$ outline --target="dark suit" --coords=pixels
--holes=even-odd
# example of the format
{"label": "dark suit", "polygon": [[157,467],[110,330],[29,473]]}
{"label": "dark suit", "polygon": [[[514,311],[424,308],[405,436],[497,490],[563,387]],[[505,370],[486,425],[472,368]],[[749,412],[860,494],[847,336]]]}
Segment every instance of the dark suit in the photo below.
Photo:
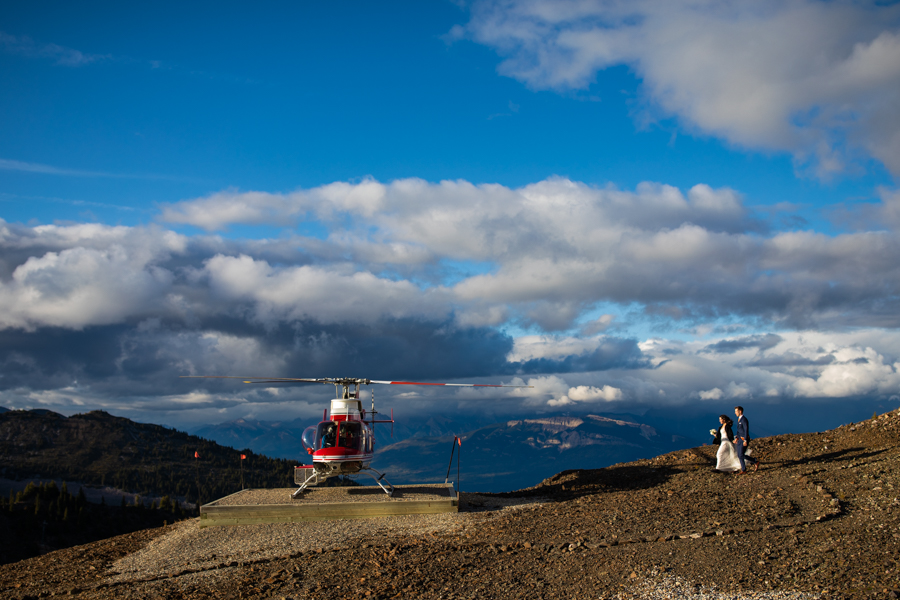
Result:
{"label": "dark suit", "polygon": [[745,471],[746,467],[745,460],[755,463],[756,459],[749,457],[745,457],[745,451],[748,446],[750,441],[749,422],[743,414],[738,418],[737,425],[737,430],[735,438],[735,446],[741,467],[741,471]]}

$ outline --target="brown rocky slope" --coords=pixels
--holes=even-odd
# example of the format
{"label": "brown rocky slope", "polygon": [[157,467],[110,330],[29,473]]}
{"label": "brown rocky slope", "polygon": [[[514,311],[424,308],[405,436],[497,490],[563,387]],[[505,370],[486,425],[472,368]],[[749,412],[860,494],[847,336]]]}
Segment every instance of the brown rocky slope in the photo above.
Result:
{"label": "brown rocky slope", "polygon": [[0,567],[0,597],[23,599],[65,594],[87,598],[691,598],[898,598],[900,587],[900,410],[823,433],[778,436],[756,440],[753,447],[764,462],[759,472],[739,476],[713,472],[714,447],[706,446],[601,469],[563,472],[533,488],[493,496],[463,494],[460,514],[352,521],[209,528],[201,531],[194,520],[96,542]]}

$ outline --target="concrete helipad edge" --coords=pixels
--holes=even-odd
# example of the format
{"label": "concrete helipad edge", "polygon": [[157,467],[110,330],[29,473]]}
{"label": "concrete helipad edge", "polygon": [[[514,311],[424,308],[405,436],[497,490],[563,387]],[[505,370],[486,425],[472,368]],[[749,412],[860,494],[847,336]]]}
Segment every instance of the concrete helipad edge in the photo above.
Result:
{"label": "concrete helipad edge", "polygon": [[[415,488],[432,487],[440,497],[424,500],[407,500],[393,499],[386,496],[378,501],[305,502],[299,501],[281,504],[262,504],[232,503],[252,490],[243,490],[201,506],[200,513],[200,527],[322,520],[367,518],[419,514],[432,514],[458,512],[458,497],[452,483],[438,484],[416,484]],[[284,488],[284,493],[287,498],[294,488]],[[404,486],[395,486],[396,491],[402,493]]]}

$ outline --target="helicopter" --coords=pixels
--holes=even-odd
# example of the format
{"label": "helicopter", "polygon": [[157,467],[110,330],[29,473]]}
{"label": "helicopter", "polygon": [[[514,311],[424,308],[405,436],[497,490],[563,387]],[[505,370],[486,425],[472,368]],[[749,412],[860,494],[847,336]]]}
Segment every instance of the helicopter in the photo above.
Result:
{"label": "helicopter", "polygon": [[385,475],[370,466],[374,456],[375,443],[374,424],[394,423],[392,410],[390,419],[377,419],[374,390],[371,394],[371,411],[365,412],[360,397],[360,386],[374,384],[461,387],[534,387],[528,385],[479,384],[373,380],[362,378],[291,378],[269,377],[205,376],[182,376],[188,378],[238,379],[249,384],[321,383],[334,385],[336,398],[331,400],[330,411],[326,409],[323,414],[323,420],[317,425],[306,428],[301,437],[302,444],[312,459],[312,465],[297,465],[294,469],[294,482],[300,487],[290,495],[293,500],[301,497],[304,491],[333,477],[345,475],[364,474],[370,476],[389,497],[393,497],[394,487],[385,479]]}

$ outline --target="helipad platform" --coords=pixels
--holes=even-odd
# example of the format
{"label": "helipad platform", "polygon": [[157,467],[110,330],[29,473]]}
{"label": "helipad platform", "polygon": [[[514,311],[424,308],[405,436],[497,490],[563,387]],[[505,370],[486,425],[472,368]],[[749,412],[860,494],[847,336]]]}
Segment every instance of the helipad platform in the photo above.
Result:
{"label": "helipad platform", "polygon": [[418,514],[429,514],[458,512],[458,497],[452,483],[440,484],[395,485],[393,497],[389,497],[377,486],[324,487],[307,489],[299,499],[292,499],[291,495],[297,488],[265,489],[250,489],[241,491],[201,506],[200,513],[200,527],[319,520],[363,518]]}

